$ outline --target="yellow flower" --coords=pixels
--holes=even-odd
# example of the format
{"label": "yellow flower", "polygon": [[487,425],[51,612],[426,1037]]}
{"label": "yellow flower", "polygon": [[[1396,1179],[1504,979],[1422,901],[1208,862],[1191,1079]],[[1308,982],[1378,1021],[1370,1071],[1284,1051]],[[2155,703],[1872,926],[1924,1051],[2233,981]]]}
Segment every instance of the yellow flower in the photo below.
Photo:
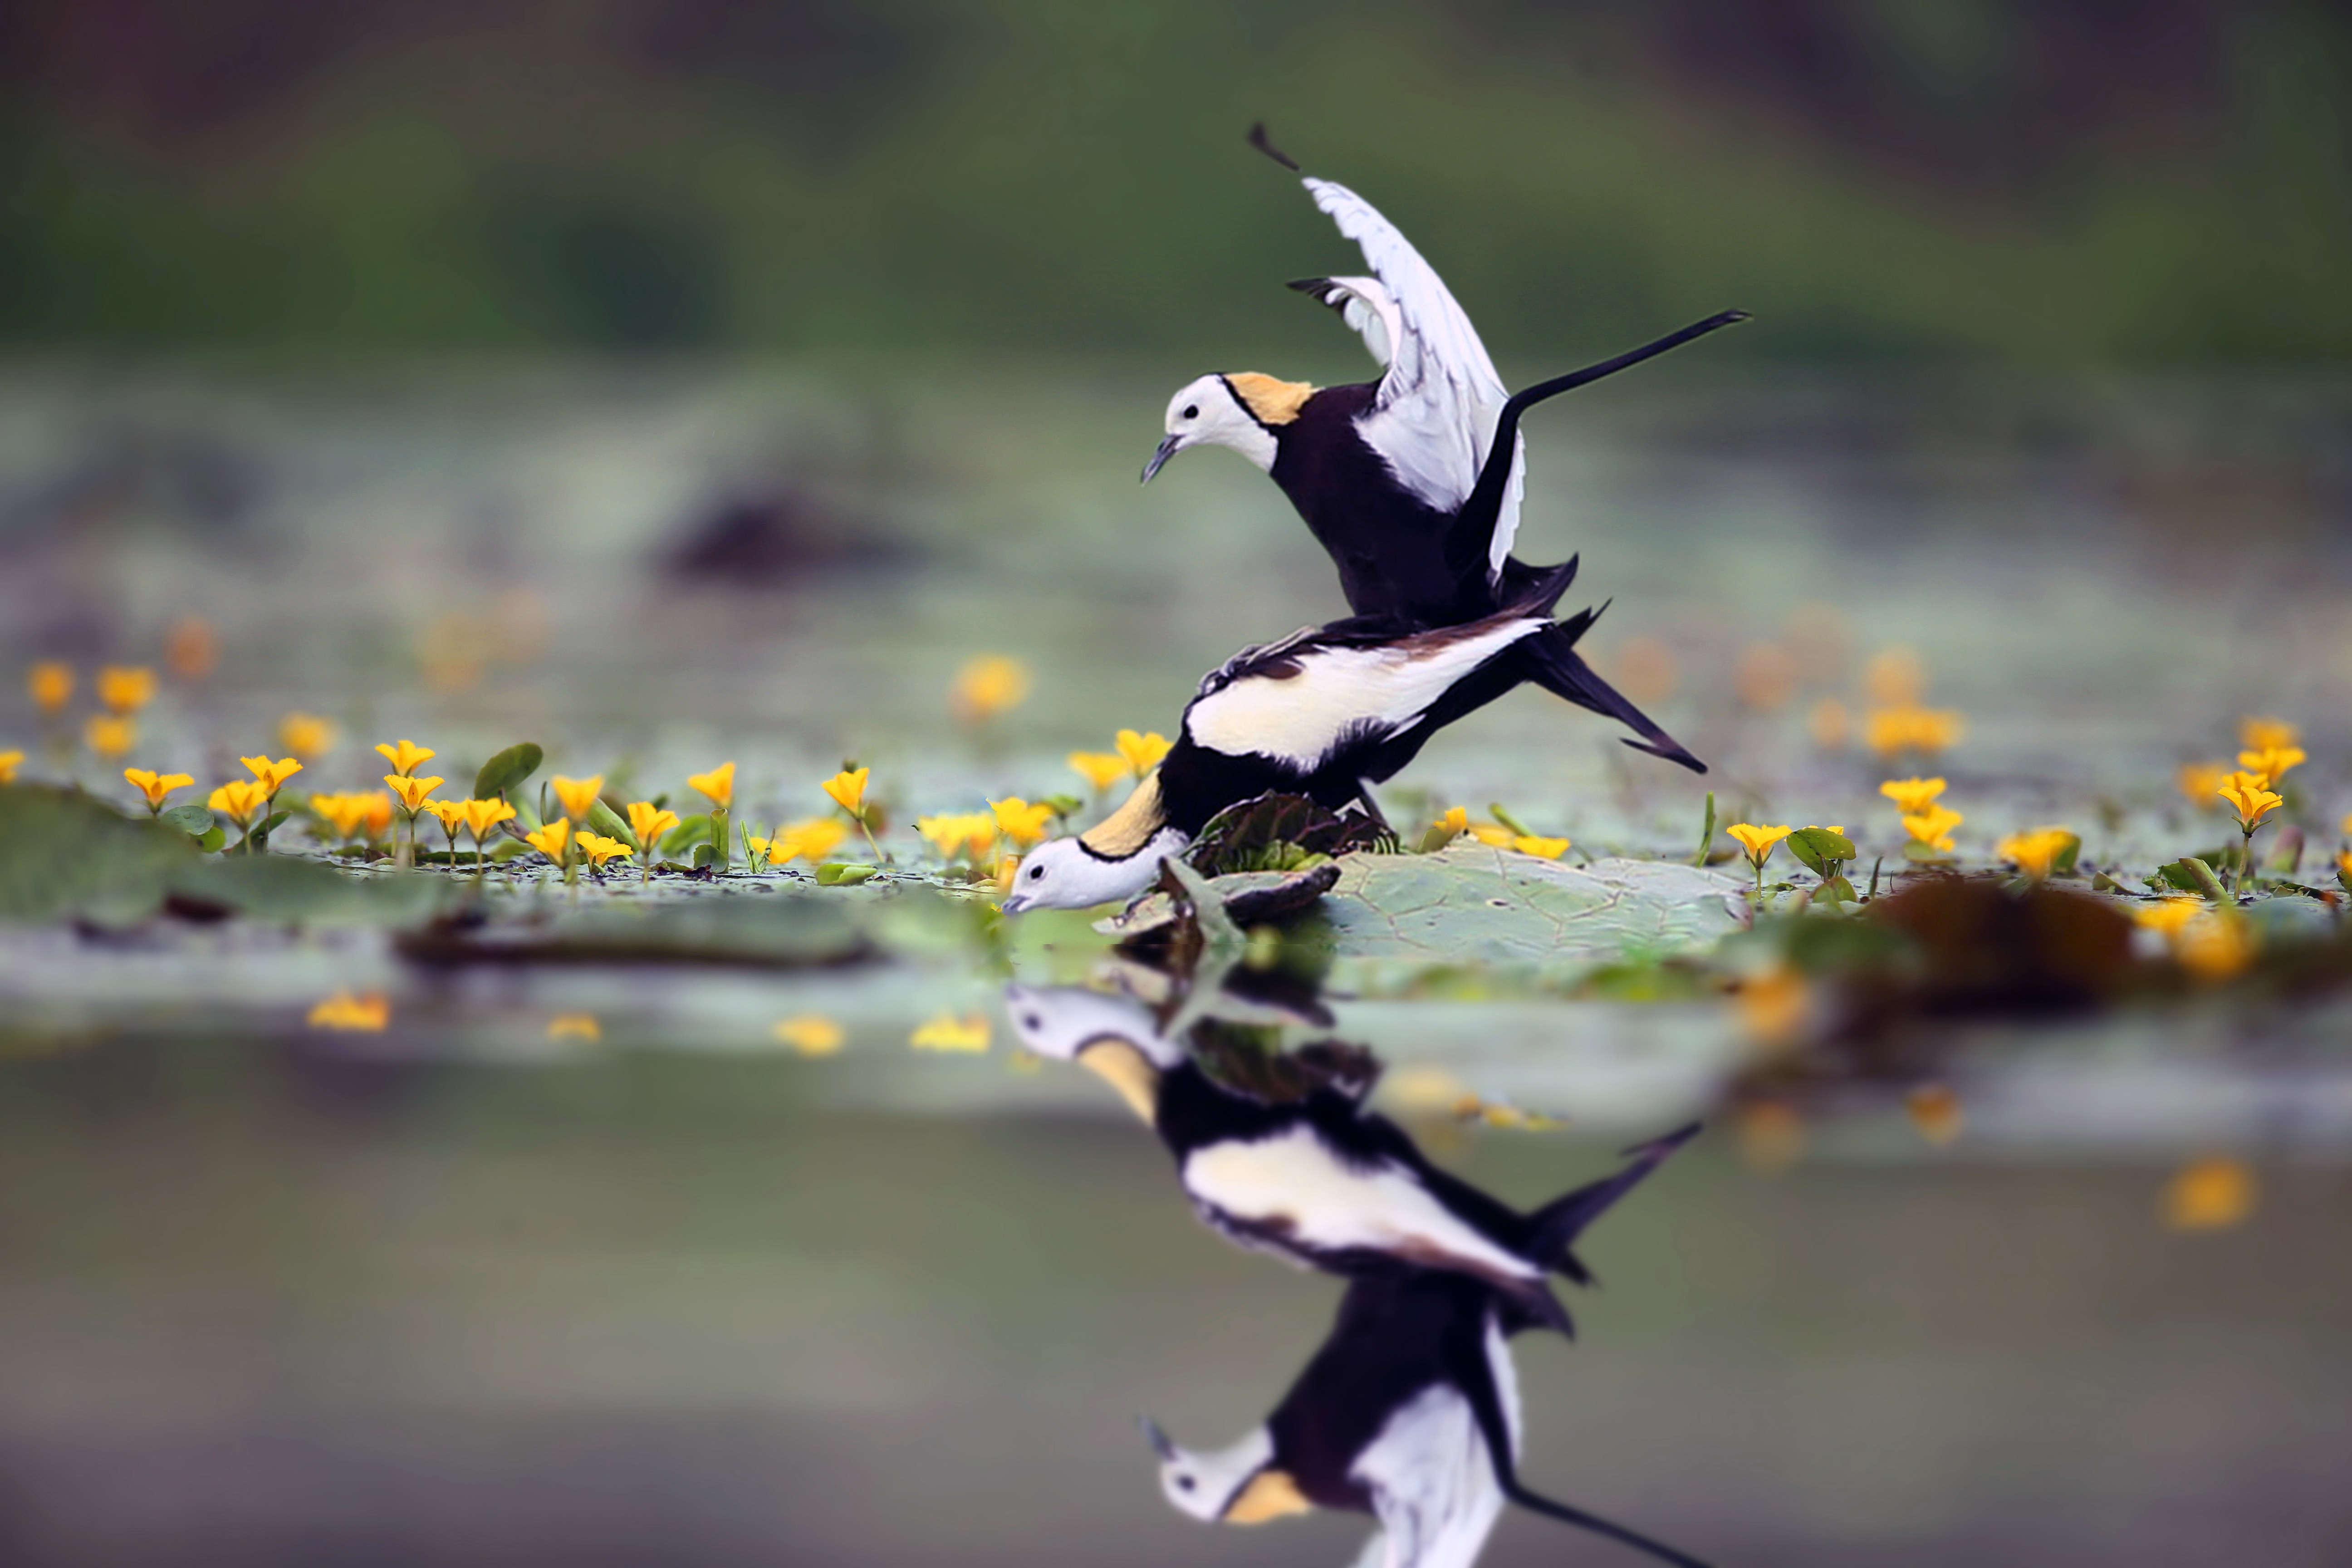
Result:
{"label": "yellow flower", "polygon": [[1963,1116],[1958,1096],[1947,1085],[1928,1083],[1914,1089],[1906,1095],[1906,1110],[1924,1139],[1937,1147],[1946,1146],[1957,1140],[1962,1131]]}
{"label": "yellow flower", "polygon": [[18,769],[24,759],[25,753],[20,750],[0,751],[0,784],[13,783]]}
{"label": "yellow flower", "polygon": [[345,990],[318,1004],[309,1012],[307,1021],[313,1027],[337,1031],[382,1032],[388,1025],[390,1011],[388,1000],[381,994],[372,993],[356,996]]}
{"label": "yellow flower", "polygon": [[2226,1157],[2209,1157],[2190,1163],[2174,1174],[2162,1192],[2161,1210],[2166,1225],[2176,1230],[2221,1229],[2238,1226],[2252,1215],[2259,1201],[2259,1187],[2253,1171],[2241,1160]]}
{"label": "yellow flower", "polygon": [[[2337,856],[2338,879],[2348,889],[2352,889],[2352,851],[2342,851]],[[0,782],[5,782],[7,774],[0,771]]]}
{"label": "yellow flower", "polygon": [[1115,736],[1115,747],[1130,770],[1139,777],[1158,766],[1171,748],[1171,742],[1156,731],[1141,733],[1123,728]]}
{"label": "yellow flower", "polygon": [[2265,785],[2274,785],[2288,771],[2306,761],[2306,753],[2297,746],[2283,746],[2243,751],[2240,753],[2239,762],[2242,768],[2260,776]]}
{"label": "yellow flower", "polygon": [[1466,807],[1454,806],[1441,814],[1433,822],[1433,826],[1457,836],[1471,830]]}
{"label": "yellow flower", "polygon": [[706,795],[717,809],[725,810],[731,806],[736,768],[736,763],[730,761],[705,773],[690,776],[688,781],[689,786]]}
{"label": "yellow flower", "polygon": [[2265,816],[2283,804],[2283,796],[2267,789],[2261,774],[2241,772],[2233,773],[2217,791],[2219,797],[2230,803],[2237,815],[2242,831],[2250,836]]}
{"label": "yellow flower", "polygon": [[632,847],[621,840],[584,831],[579,835],[579,843],[593,868],[600,868],[608,861],[617,857],[628,857],[634,854]]}
{"label": "yellow flower", "polygon": [[1741,823],[1727,826],[1724,830],[1742,846],[1747,857],[1759,873],[1777,845],[1794,831],[1793,826],[1769,826]]}
{"label": "yellow flower", "polygon": [[137,744],[138,730],[133,720],[105,714],[91,716],[85,725],[85,742],[94,753],[109,759],[117,759],[126,754]]}
{"label": "yellow flower", "polygon": [[595,775],[584,780],[558,775],[550,780],[550,785],[569,816],[584,821],[598,800],[604,783],[603,775]]}
{"label": "yellow flower", "polygon": [[1101,793],[1131,771],[1124,757],[1115,752],[1069,752],[1066,759],[1068,765],[1084,778],[1095,792]]}
{"label": "yellow flower", "polygon": [[[127,781],[141,791],[152,811],[159,811],[168,795],[194,782],[191,775],[178,773],[160,775],[152,771],[134,768],[125,770],[123,775]],[[5,782],[6,773],[0,773],[0,782]],[[6,756],[0,756],[0,762],[6,762]]]}
{"label": "yellow flower", "polygon": [[1998,858],[2014,864],[2030,878],[2038,880],[2049,876],[2058,857],[2068,848],[2079,842],[2078,837],[2063,827],[2042,827],[2023,834],[2006,837],[1997,844],[1995,852]]}
{"label": "yellow flower", "polygon": [[423,810],[430,814],[443,826],[446,834],[453,840],[458,831],[467,825],[468,803],[458,801],[428,801],[424,804]]}
{"label": "yellow flower", "polygon": [[2207,907],[2203,900],[2192,896],[2167,897],[2156,902],[2137,906],[2133,912],[2134,921],[2141,928],[2157,931],[2168,938],[2176,936],[2191,921],[2205,912]]}
{"label": "yellow flower", "polygon": [[1850,717],[1845,704],[1834,698],[1823,698],[1815,704],[1808,717],[1808,731],[1815,745],[1823,751],[1837,751],[1844,748],[1850,737]]}
{"label": "yellow flower", "polygon": [[1513,830],[1498,823],[1470,823],[1466,830],[1470,836],[1482,844],[1498,847],[1510,847],[1518,836]]}
{"label": "yellow flower", "polygon": [[559,818],[536,831],[525,833],[525,840],[530,846],[560,865],[565,860],[571,838],[571,824],[567,818]]}
{"label": "yellow flower", "polygon": [[313,794],[310,798],[310,808],[326,821],[341,837],[349,838],[366,833],[380,834],[390,828],[392,806],[391,797],[382,791],[361,794]]}
{"label": "yellow flower", "polygon": [[1806,1125],[1795,1108],[1783,1100],[1759,1100],[1739,1107],[1736,1122],[1740,1156],[1752,1167],[1769,1174],[1789,1170],[1803,1157],[1808,1139]]}
{"label": "yellow flower", "polygon": [[1558,860],[1570,846],[1570,840],[1565,837],[1551,837],[1534,836],[1517,836],[1513,838],[1511,847],[1522,854],[1549,860]]}
{"label": "yellow flower", "polygon": [[219,639],[211,624],[200,616],[187,616],[175,622],[167,631],[165,642],[165,660],[174,674],[186,680],[199,680],[212,673],[219,662]]}
{"label": "yellow flower", "polygon": [[1864,740],[1871,750],[1884,758],[1908,751],[1930,755],[1942,752],[1957,742],[1965,726],[1962,718],[1955,710],[1928,710],[1907,705],[1874,710],[1867,716]]}
{"label": "yellow flower", "polygon": [[841,1049],[845,1037],[843,1027],[831,1018],[817,1015],[802,1015],[778,1021],[772,1028],[772,1037],[780,1043],[789,1045],[804,1057],[821,1057],[834,1055]]}
{"label": "yellow flower", "polygon": [[649,855],[656,848],[661,838],[679,826],[680,819],[676,812],[664,808],[657,808],[651,802],[629,803],[627,809],[630,826],[641,850]]}
{"label": "yellow flower", "polygon": [[1906,833],[1914,841],[1939,853],[1951,853],[1956,846],[1950,831],[1965,821],[1965,816],[1936,802],[1923,813],[1904,815],[1900,820]]}
{"label": "yellow flower", "polygon": [[480,842],[498,824],[513,819],[517,815],[514,807],[501,797],[485,799],[469,799],[463,803],[465,823],[469,832]]}
{"label": "yellow flower", "polygon": [[365,826],[370,836],[380,837],[389,832],[393,822],[393,799],[384,791],[373,791],[351,796],[363,807]]}
{"label": "yellow flower", "polygon": [[583,1013],[557,1015],[550,1019],[545,1034],[550,1040],[571,1038],[595,1041],[601,1040],[601,1026],[593,1015]]}
{"label": "yellow flower", "polygon": [[1776,964],[1773,968],[1742,981],[1733,995],[1742,1025],[1748,1036],[1761,1045],[1777,1046],[1789,1042],[1799,1033],[1811,1009],[1811,988],[1801,973],[1786,964]]}
{"label": "yellow flower", "polygon": [[70,667],[59,661],[39,661],[31,666],[27,679],[28,692],[37,708],[45,714],[54,714],[61,710],[70,700],[75,683],[75,676]]}
{"label": "yellow flower", "polygon": [[1046,825],[1052,815],[1052,806],[1041,803],[1034,805],[1017,796],[990,802],[997,827],[1016,845],[1024,847],[1043,841],[1046,835]]}
{"label": "yellow flower", "polygon": [[266,793],[259,784],[251,781],[236,780],[223,784],[213,791],[208,798],[208,809],[226,814],[242,827],[268,803]]}
{"label": "yellow flower", "polygon": [[423,808],[425,799],[444,781],[438,776],[421,779],[394,773],[383,776],[384,784],[400,801],[403,806],[413,814]]}
{"label": "yellow flower", "polygon": [[2300,742],[2300,729],[2291,722],[2270,717],[2247,717],[2241,721],[2241,742],[2245,748],[2258,751],[2295,746]]}
{"label": "yellow flower", "polygon": [[823,792],[852,817],[863,817],[865,796],[870,775],[870,766],[841,771],[822,784]]}
{"label": "yellow flower", "polygon": [[2178,787],[2190,803],[2200,809],[2209,809],[2220,788],[2229,776],[2229,771],[2221,763],[2199,762],[2183,764],[2178,773]]}
{"label": "yellow flower", "polygon": [[290,757],[274,763],[265,755],[240,759],[269,795],[274,797],[287,779],[303,770],[303,763]]}
{"label": "yellow flower", "polygon": [[100,669],[97,678],[97,690],[101,705],[118,716],[126,716],[142,709],[152,700],[155,689],[155,678],[152,670],[144,667],[108,667]]}
{"label": "yellow flower", "polygon": [[813,866],[817,864],[846,837],[848,830],[836,819],[828,816],[806,819],[780,828],[767,852],[770,864],[785,865],[796,858],[804,859]]}
{"label": "yellow flower", "polygon": [[1018,660],[1001,655],[978,656],[965,663],[955,676],[950,693],[950,708],[958,718],[968,722],[982,722],[1021,703],[1029,692],[1031,679],[1027,667]]}
{"label": "yellow flower", "polygon": [[952,860],[961,854],[976,862],[995,847],[998,829],[992,815],[971,812],[917,819],[917,831],[930,842],[942,858]]}
{"label": "yellow flower", "polygon": [[298,711],[287,713],[281,720],[278,736],[283,750],[305,760],[315,760],[333,749],[339,741],[339,729],[330,719]]}
{"label": "yellow flower", "polygon": [[395,743],[378,743],[374,749],[389,762],[396,774],[410,775],[419,764],[435,757],[437,753],[432,750],[419,746],[404,738]]}
{"label": "yellow flower", "polygon": [[2207,982],[2226,981],[2243,972],[2252,962],[2258,943],[2250,924],[2233,910],[2212,910],[2187,922],[2173,939],[2174,954],[2179,963],[2196,979]]}
{"label": "yellow flower", "polygon": [[960,1019],[943,1011],[918,1026],[909,1037],[909,1043],[916,1048],[940,1051],[973,1053],[984,1052],[988,1047],[991,1037],[991,1026],[986,1016],[978,1013],[968,1014]]}
{"label": "yellow flower", "polygon": [[1915,777],[1906,780],[1887,780],[1879,786],[1879,793],[1895,805],[1899,814],[1908,816],[1922,815],[1945,791],[1948,783],[1941,777],[1928,779]]}
{"label": "yellow flower", "polygon": [[1864,668],[1864,685],[1873,701],[1884,707],[1899,708],[1914,705],[1925,691],[1925,672],[1916,653],[1906,647],[1891,647],[1873,656]]}

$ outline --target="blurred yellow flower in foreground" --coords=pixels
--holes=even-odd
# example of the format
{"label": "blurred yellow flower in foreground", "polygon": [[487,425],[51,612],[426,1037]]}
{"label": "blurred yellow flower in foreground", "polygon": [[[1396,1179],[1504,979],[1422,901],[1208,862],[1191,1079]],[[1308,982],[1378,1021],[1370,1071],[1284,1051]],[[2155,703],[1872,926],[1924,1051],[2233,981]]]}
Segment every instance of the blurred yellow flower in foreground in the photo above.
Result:
{"label": "blurred yellow flower in foreground", "polygon": [[848,831],[837,819],[827,816],[804,819],[780,828],[766,853],[771,865],[785,865],[797,858],[815,867],[845,839]]}
{"label": "blurred yellow flower in foreground", "polygon": [[1510,845],[1517,852],[1543,859],[1558,860],[1571,845],[1568,837],[1551,837],[1529,835],[1514,837]]}
{"label": "blurred yellow flower in foreground", "polygon": [[1123,728],[1115,736],[1115,748],[1129,768],[1139,777],[1157,767],[1171,749],[1171,742],[1158,731],[1141,732]]}
{"label": "blurred yellow flower in foreground", "polygon": [[383,776],[383,782],[405,809],[413,814],[422,809],[426,798],[444,780],[437,776],[420,779],[395,773]]}
{"label": "blurred yellow flower in foreground", "polygon": [[2137,906],[2133,911],[2134,923],[2142,928],[2155,931],[2169,938],[2175,936],[2191,921],[2206,912],[2207,907],[2203,900],[2189,895],[2180,895]]}
{"label": "blurred yellow flower in foreground", "polygon": [[2217,789],[2218,796],[2230,804],[2238,817],[2242,831],[2250,836],[2268,814],[2283,805],[2283,797],[2265,787],[2265,782],[2261,775],[2247,771],[2234,773]]}
{"label": "blurred yellow flower in foreground", "polygon": [[2241,742],[2244,748],[2257,751],[2296,746],[2300,742],[2300,729],[2291,722],[2273,717],[2251,716],[2241,720]]}
{"label": "blurred yellow flower in foreground", "polygon": [[1907,816],[1923,814],[1943,794],[1947,786],[1947,781],[1940,777],[1931,779],[1916,777],[1906,780],[1887,780],[1879,786],[1879,793],[1895,805],[1898,813]]}
{"label": "blurred yellow flower in foreground", "polygon": [[525,833],[525,842],[560,866],[566,860],[570,845],[572,828],[568,818],[559,818],[535,831]]}
{"label": "blurred yellow flower in foreground", "polygon": [[916,830],[929,842],[942,858],[952,860],[961,856],[976,861],[986,856],[995,846],[998,830],[996,821],[992,814],[968,813],[918,818]]}
{"label": "blurred yellow flower in foreground", "polygon": [[2226,1156],[2212,1156],[2192,1162],[2177,1172],[2163,1189],[2159,1206],[2166,1225],[2176,1230],[2202,1230],[2230,1228],[2242,1223],[2253,1213],[2259,1199],[2259,1187],[2254,1173],[2244,1162]]}
{"label": "blurred yellow flower in foreground", "polygon": [[1749,1101],[1738,1109],[1736,1122],[1740,1153],[1749,1167],[1770,1175],[1793,1167],[1802,1156],[1807,1143],[1806,1126],[1796,1109],[1783,1100]]}
{"label": "blurred yellow flower in foreground", "polygon": [[182,617],[168,629],[165,640],[165,661],[174,674],[184,680],[199,680],[211,674],[218,664],[220,647],[218,636],[212,625],[203,617],[192,615]]}
{"label": "blurred yellow flower in foreground", "polygon": [[593,775],[584,780],[556,774],[549,780],[550,786],[570,817],[584,821],[598,800],[604,783],[604,775]]}
{"label": "blurred yellow flower in foreground", "polygon": [[290,757],[274,763],[264,754],[240,759],[269,795],[274,798],[287,779],[303,771],[303,764],[297,759]]}
{"label": "blurred yellow flower in foreground", "polygon": [[2173,938],[2174,955],[2182,967],[2200,982],[2217,983],[2233,978],[2251,965],[2258,946],[2252,925],[2232,910],[2218,910],[2204,913],[2184,924]]}
{"label": "blurred yellow flower in foreground", "polygon": [[2181,765],[2177,776],[2178,786],[2184,796],[2197,808],[2209,810],[2221,786],[2229,777],[2230,771],[2219,763],[2195,762]]}
{"label": "blurred yellow flower in foreground", "polygon": [[704,773],[689,776],[688,783],[690,787],[706,795],[716,809],[723,811],[730,808],[734,788],[736,763],[730,760]]}
{"label": "blurred yellow flower in foreground", "polygon": [[1042,803],[1034,805],[1017,796],[989,802],[997,827],[1016,845],[1024,847],[1043,841],[1046,835],[1046,825],[1052,815],[1051,806]]}
{"label": "blurred yellow flower in foreground", "polygon": [[1480,822],[1468,824],[1466,833],[1479,843],[1496,847],[1510,847],[1518,836],[1511,829],[1497,823]]}
{"label": "blurred yellow flower in foreground", "polygon": [[278,734],[282,750],[305,760],[315,760],[334,749],[340,738],[339,729],[331,721],[317,715],[296,711],[287,713],[280,721]]}
{"label": "blurred yellow flower in foreground", "polygon": [[61,710],[70,700],[75,683],[75,676],[70,667],[59,661],[39,661],[31,666],[27,676],[27,690],[37,707],[45,714],[54,714]]}
{"label": "blurred yellow flower in foreground", "polygon": [[855,817],[863,818],[864,804],[871,770],[869,766],[843,770],[822,784],[823,792],[844,810]]}
{"label": "blurred yellow flower in foreground", "polygon": [[1131,771],[1125,758],[1115,752],[1073,752],[1066,758],[1067,764],[1083,777],[1096,793],[1101,793]]}
{"label": "blurred yellow flower in foreground", "polygon": [[772,1028],[772,1037],[780,1043],[790,1046],[804,1057],[821,1057],[834,1055],[841,1049],[845,1037],[844,1028],[833,1019],[818,1015],[801,1015],[778,1021]]}
{"label": "blurred yellow flower in foreground", "polygon": [[[133,768],[124,770],[124,778],[142,794],[152,814],[160,811],[164,800],[172,792],[194,784],[193,776],[183,773],[160,774],[149,770]],[[0,783],[5,781],[13,767],[0,773]],[[6,763],[7,757],[0,754],[0,763]]]}
{"label": "blurred yellow flower in foreground", "polygon": [[987,1050],[991,1038],[991,1025],[985,1015],[971,1013],[960,1018],[942,1011],[918,1026],[909,1037],[909,1042],[915,1048],[948,1052],[979,1053]]}
{"label": "blurred yellow flower in foreground", "polygon": [[387,998],[378,992],[356,995],[345,990],[312,1006],[306,1018],[310,1026],[329,1030],[352,1032],[382,1032],[388,1025],[391,1011]]}
{"label": "blurred yellow flower in foreground", "polygon": [[108,667],[100,669],[97,678],[96,690],[101,705],[120,717],[140,710],[152,700],[156,684],[153,670],[144,667]]}
{"label": "blurred yellow flower in foreground", "polygon": [[619,839],[583,831],[579,836],[579,842],[593,868],[601,868],[612,858],[631,857],[634,852],[629,845]]}
{"label": "blurred yellow flower in foreground", "polygon": [[967,661],[956,674],[950,690],[950,709],[959,719],[968,722],[982,722],[1022,703],[1030,690],[1031,678],[1027,667],[1019,660],[1002,655],[983,655]]}
{"label": "blurred yellow flower in foreground", "polygon": [[18,769],[23,762],[25,754],[21,750],[0,751],[0,784],[13,783]]}
{"label": "blurred yellow flower in foreground", "polygon": [[85,725],[84,738],[87,745],[96,755],[113,760],[127,754],[137,744],[138,730],[133,720],[106,714],[91,716]]}
{"label": "blurred yellow flower in foreground", "polygon": [[1906,1112],[1925,1141],[1940,1148],[1956,1142],[1963,1128],[1963,1114],[1958,1095],[1945,1084],[1927,1084],[1914,1088],[1906,1097]]}
{"label": "blurred yellow flower in foreground", "polygon": [[420,746],[404,738],[394,743],[378,743],[374,749],[389,762],[396,774],[411,774],[418,765],[434,758],[437,753],[433,750]]}
{"label": "blurred yellow flower in foreground", "polygon": [[1754,1040],[1765,1046],[1779,1046],[1795,1037],[1811,1006],[1811,987],[1801,973],[1786,964],[1776,964],[1773,968],[1741,981],[1733,996],[1744,1031]]}
{"label": "blurred yellow flower in foreground", "polygon": [[247,825],[255,815],[268,804],[268,796],[261,785],[252,781],[236,780],[218,786],[210,795],[207,802],[209,809],[226,814],[241,827]]}
{"label": "blurred yellow flower in foreground", "polygon": [[658,847],[660,840],[680,825],[680,818],[675,811],[656,806],[650,802],[629,802],[627,812],[630,828],[641,849],[650,856]]}
{"label": "blurred yellow flower in foreground", "polygon": [[601,1026],[594,1015],[584,1013],[560,1014],[551,1018],[546,1027],[546,1036],[550,1040],[569,1038],[597,1042],[602,1038]]}
{"label": "blurred yellow flower in foreground", "polygon": [[1900,821],[1909,838],[1938,853],[1951,853],[1956,847],[1950,832],[1966,820],[1960,814],[1937,803],[1930,805],[1925,812],[1903,815]]}
{"label": "blurred yellow flower in foreground", "polygon": [[2266,786],[2274,786],[2286,773],[2308,759],[2301,748],[2290,745],[2252,749],[2242,752],[2238,759],[2242,768],[2260,777]]}
{"label": "blurred yellow flower in foreground", "polygon": [[1996,845],[1996,856],[2016,866],[2029,878],[2039,880],[2049,877],[2058,856],[2080,841],[2075,834],[2065,828],[2053,826],[2039,828],[2003,838]]}

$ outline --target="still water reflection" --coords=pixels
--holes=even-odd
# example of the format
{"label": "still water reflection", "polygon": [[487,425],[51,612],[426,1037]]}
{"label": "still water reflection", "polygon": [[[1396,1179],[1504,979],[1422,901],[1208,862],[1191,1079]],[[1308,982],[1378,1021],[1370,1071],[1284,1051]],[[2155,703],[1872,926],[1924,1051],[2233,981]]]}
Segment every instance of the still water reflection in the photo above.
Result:
{"label": "still water reflection", "polygon": [[[1186,1449],[1147,1421],[1168,1500],[1202,1520],[1248,1526],[1318,1508],[1372,1513],[1381,1526],[1360,1561],[1397,1568],[1474,1563],[1508,1501],[1684,1565],[1698,1561],[1635,1531],[1528,1489],[1516,1472],[1522,1450],[1519,1384],[1508,1342],[1526,1330],[1575,1331],[1549,1279],[1593,1282],[1572,1247],[1582,1232],[1700,1130],[1695,1125],[1629,1151],[1622,1169],[1524,1213],[1431,1162],[1398,1123],[1366,1106],[1381,1066],[1369,1051],[1324,1038],[1282,1053],[1266,1026],[1223,1016],[1215,982],[1204,1004],[1198,984],[1178,984],[1160,1009],[1181,1033],[1132,994],[1008,985],[1005,1005],[1024,1045],[1041,1056],[1076,1063],[1104,1079],[1165,1144],[1193,1211],[1216,1232],[1244,1247],[1349,1279],[1335,1325],[1271,1416],[1235,1443],[1211,1450]],[[1232,1011],[1249,1020],[1265,1015],[1263,1000],[1236,996]]]}

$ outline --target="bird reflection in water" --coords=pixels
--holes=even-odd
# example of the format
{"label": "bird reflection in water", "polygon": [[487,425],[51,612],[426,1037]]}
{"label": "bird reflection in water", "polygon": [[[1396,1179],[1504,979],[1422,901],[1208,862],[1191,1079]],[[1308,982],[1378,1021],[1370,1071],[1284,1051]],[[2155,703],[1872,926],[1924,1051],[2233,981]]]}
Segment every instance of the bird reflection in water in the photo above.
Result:
{"label": "bird reflection in water", "polygon": [[1629,1151],[1620,1170],[1524,1213],[1432,1163],[1401,1126],[1367,1106],[1381,1064],[1362,1048],[1323,1038],[1285,1052],[1277,1044],[1283,1025],[1329,1023],[1313,996],[1269,993],[1246,971],[1187,978],[1122,964],[1119,992],[1009,984],[1005,998],[1015,1033],[1033,1053],[1081,1065],[1106,1080],[1167,1147],[1195,1213],[1229,1240],[1349,1280],[1332,1331],[1271,1415],[1239,1441],[1221,1448],[1188,1451],[1147,1421],[1168,1500],[1201,1520],[1250,1525],[1319,1508],[1370,1512],[1381,1523],[1360,1564],[1430,1568],[1475,1563],[1507,1502],[1599,1533],[1670,1563],[1698,1568],[1697,1560],[1640,1533],[1527,1489],[1517,1477],[1522,1426],[1510,1339],[1526,1329],[1574,1330],[1549,1277],[1589,1285],[1592,1278],[1571,1249],[1580,1234],[1698,1131],[1696,1124]]}

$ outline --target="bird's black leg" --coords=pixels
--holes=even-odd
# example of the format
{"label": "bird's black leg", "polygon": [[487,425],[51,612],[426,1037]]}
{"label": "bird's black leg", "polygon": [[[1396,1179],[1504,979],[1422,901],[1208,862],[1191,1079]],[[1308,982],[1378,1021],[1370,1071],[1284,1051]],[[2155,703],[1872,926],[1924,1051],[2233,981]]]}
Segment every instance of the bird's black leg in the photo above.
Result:
{"label": "bird's black leg", "polygon": [[1484,1350],[1464,1370],[1463,1388],[1486,1445],[1499,1488],[1509,1500],[1534,1512],[1610,1538],[1681,1568],[1710,1568],[1705,1563],[1629,1529],[1528,1489],[1518,1481],[1508,1426]]}
{"label": "bird's black leg", "polygon": [[1393,837],[1395,833],[1371,795],[1369,784],[1360,777],[1355,783],[1354,797],[1381,832]]}

